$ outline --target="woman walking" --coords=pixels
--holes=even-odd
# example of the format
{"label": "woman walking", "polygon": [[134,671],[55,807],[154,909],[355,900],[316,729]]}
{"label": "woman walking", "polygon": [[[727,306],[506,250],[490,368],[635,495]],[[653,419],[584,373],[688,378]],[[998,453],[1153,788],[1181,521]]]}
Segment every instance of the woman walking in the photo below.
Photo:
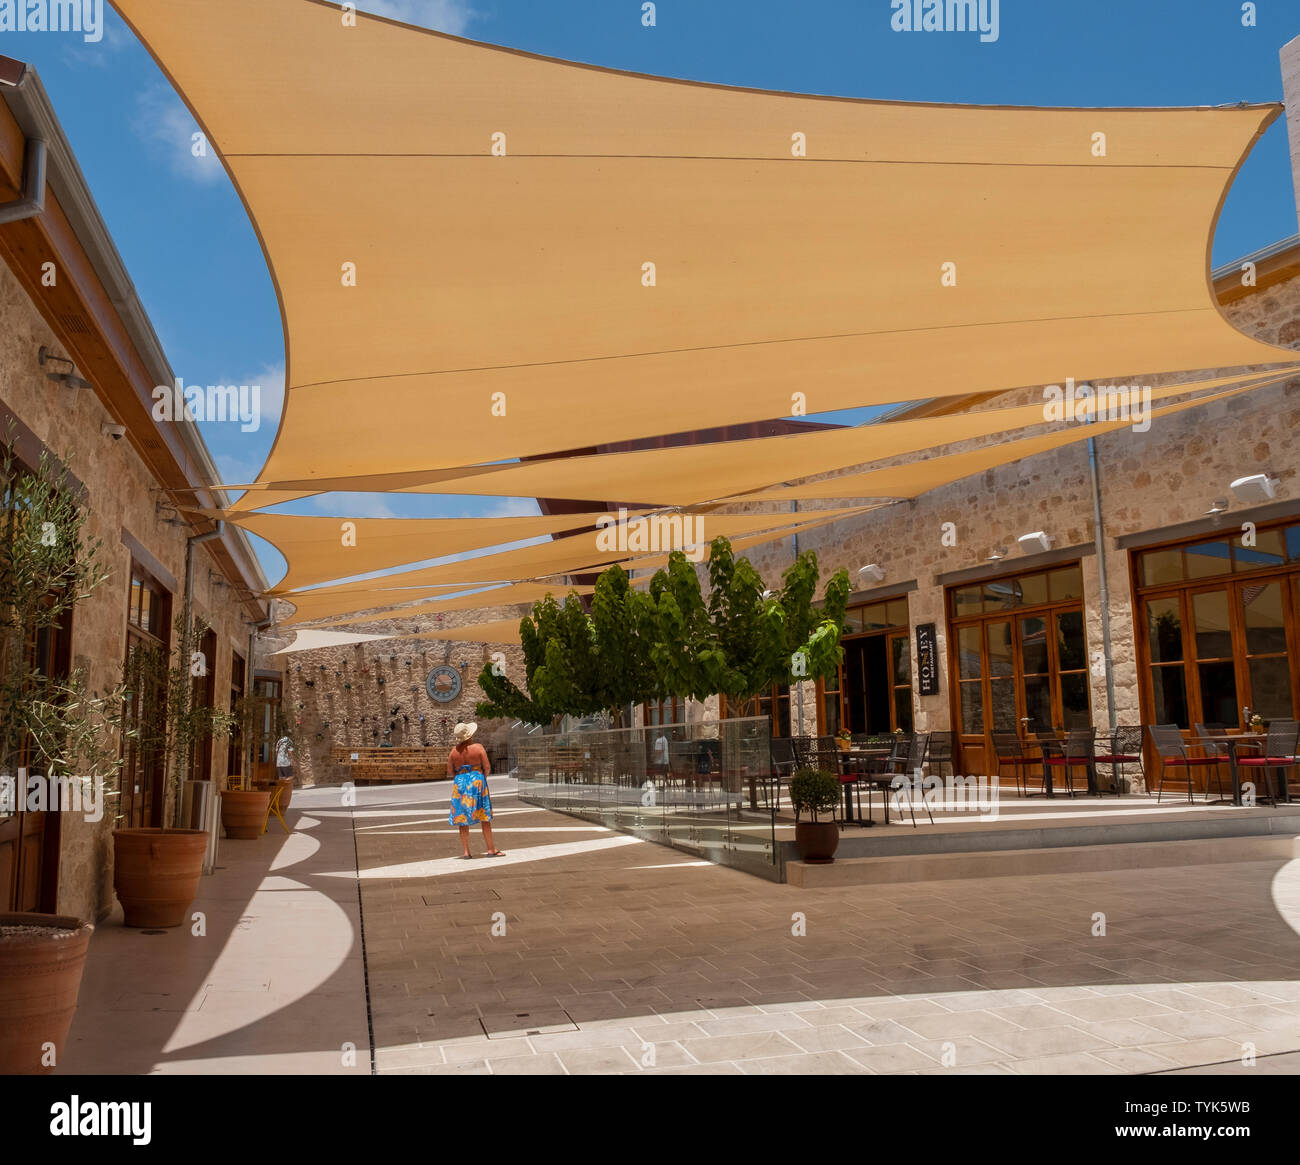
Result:
{"label": "woman walking", "polygon": [[470,823],[481,822],[487,856],[504,856],[503,852],[496,849],[493,840],[491,826],[492,813],[487,782],[490,764],[485,748],[471,740],[478,728],[475,722],[456,724],[453,735],[453,746],[448,757],[447,774],[453,778],[455,787],[451,800],[449,823],[458,827],[463,853],[462,860],[473,858],[469,845]]}

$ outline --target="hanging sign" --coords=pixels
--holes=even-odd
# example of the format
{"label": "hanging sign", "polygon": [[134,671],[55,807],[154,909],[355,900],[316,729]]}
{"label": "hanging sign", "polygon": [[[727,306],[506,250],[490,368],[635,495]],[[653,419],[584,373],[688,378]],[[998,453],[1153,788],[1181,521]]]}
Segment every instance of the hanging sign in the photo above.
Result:
{"label": "hanging sign", "polygon": [[918,664],[919,696],[930,696],[939,694],[938,656],[936,626],[934,623],[917,624],[916,631],[916,639]]}

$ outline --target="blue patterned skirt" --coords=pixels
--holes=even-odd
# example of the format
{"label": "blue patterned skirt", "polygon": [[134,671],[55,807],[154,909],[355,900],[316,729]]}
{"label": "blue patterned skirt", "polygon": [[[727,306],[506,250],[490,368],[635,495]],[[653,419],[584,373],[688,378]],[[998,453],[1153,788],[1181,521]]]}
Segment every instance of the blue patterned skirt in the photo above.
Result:
{"label": "blue patterned skirt", "polygon": [[481,772],[469,766],[464,766],[454,774],[455,791],[450,800],[449,825],[464,826],[492,821],[492,813],[487,781]]}

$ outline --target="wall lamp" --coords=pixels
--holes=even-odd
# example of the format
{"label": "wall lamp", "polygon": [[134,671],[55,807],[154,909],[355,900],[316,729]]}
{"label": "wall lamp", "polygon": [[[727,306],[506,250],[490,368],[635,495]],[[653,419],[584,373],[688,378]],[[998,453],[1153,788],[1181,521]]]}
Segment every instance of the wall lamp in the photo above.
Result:
{"label": "wall lamp", "polygon": [[883,581],[886,575],[885,569],[876,563],[862,566],[858,571],[859,578],[875,582]]}
{"label": "wall lamp", "polygon": [[1266,473],[1242,477],[1233,481],[1230,485],[1230,489],[1239,501],[1257,503],[1272,500],[1276,495],[1279,480]]}

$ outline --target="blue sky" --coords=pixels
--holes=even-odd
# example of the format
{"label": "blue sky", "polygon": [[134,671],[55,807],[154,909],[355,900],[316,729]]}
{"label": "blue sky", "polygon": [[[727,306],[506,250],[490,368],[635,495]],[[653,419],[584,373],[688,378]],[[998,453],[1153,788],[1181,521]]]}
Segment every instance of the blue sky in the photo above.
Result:
{"label": "blue sky", "polygon": [[[660,0],[655,28],[642,27],[640,0],[362,0],[358,7],[488,42],[604,66],[725,84],[857,97],[990,104],[1102,106],[1206,105],[1281,100],[1278,48],[1300,33],[1300,7],[1291,0],[1260,0],[1256,27],[1243,27],[1240,2],[1222,0],[1000,0],[998,41],[983,44],[976,34],[893,33],[890,0]],[[154,64],[111,12],[103,42],[85,45],[77,34],[0,34],[0,53],[33,63],[42,77],[103,214],[175,370],[188,383],[282,383],[284,354],[278,307],[254,233],[217,160],[196,167],[189,148],[193,124]],[[1217,265],[1297,232],[1284,121],[1272,126],[1238,177],[1220,222],[1213,253]],[[287,508],[304,513],[447,515],[536,512],[531,499],[383,498],[332,494]],[[273,439],[272,423],[256,434],[238,434],[234,425],[205,426],[205,434],[227,482],[252,479]],[[272,551],[264,560],[271,579],[280,573]],[[861,420],[861,411],[831,419]]]}

